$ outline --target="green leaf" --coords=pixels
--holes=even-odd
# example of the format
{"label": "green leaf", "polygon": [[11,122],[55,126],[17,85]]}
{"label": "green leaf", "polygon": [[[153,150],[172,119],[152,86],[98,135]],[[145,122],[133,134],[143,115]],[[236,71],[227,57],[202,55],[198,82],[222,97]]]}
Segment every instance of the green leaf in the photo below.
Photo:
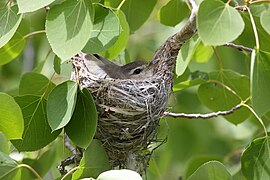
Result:
{"label": "green leaf", "polygon": [[244,28],[244,24],[243,20],[237,10],[236,10],[228,4],[224,4],[221,0],[204,0],[200,5],[198,12],[197,21],[198,32],[200,37],[205,45],[222,45],[225,43],[230,42],[234,40],[243,32]]}
{"label": "green leaf", "polygon": [[60,4],[53,6],[48,13],[46,20],[46,25],[45,25],[47,37],[54,53],[62,59],[67,59],[73,56],[77,53],[83,49],[89,39],[92,28],[93,16],[93,12],[94,12],[91,1],[87,0],[81,0],[77,1],[71,0],[67,0]]}
{"label": "green leaf", "polygon": [[[121,9],[125,14],[131,30],[133,32],[140,28],[143,25],[150,15],[153,9],[157,2],[157,0],[146,0],[148,1],[142,0],[135,0],[137,1],[131,0],[126,0]],[[105,5],[108,5],[115,8],[123,1],[121,0],[105,0]]]}
{"label": "green leaf", "polygon": [[[248,13],[241,13],[242,17],[245,23],[245,27],[243,32],[235,41],[236,44],[243,44],[247,47],[251,47],[252,48],[256,46],[256,44],[254,36],[252,36],[250,35],[254,33],[253,29],[252,24],[249,17]],[[260,18],[258,17],[254,17],[254,19],[259,38],[260,38],[260,50],[264,50],[265,51],[270,52],[270,34],[267,33],[262,26],[260,22]],[[258,3],[253,3],[256,4]]]}
{"label": "green leaf", "polygon": [[22,138],[22,136],[24,129],[23,122],[24,124],[22,112],[19,106],[12,97],[7,94],[0,92],[0,118],[0,131],[2,131],[8,140],[9,139],[18,139]]}
{"label": "green leaf", "polygon": [[185,2],[178,0],[170,0],[167,4],[160,9],[158,13],[158,18],[161,23],[168,26],[174,26],[176,25],[184,19],[188,15],[189,11],[189,10]]}
{"label": "green leaf", "polygon": [[[218,72],[213,72],[209,74],[210,82],[200,85],[198,91],[198,95],[201,102],[213,111],[218,111],[229,110],[241,102],[241,101],[238,96],[241,97],[242,100],[246,100],[250,95],[249,78],[245,76],[229,70],[223,70]],[[247,119],[250,115],[249,109],[242,107],[231,114],[223,117],[233,124],[238,124],[242,122]],[[234,91],[234,92],[239,95],[237,96],[231,92],[220,84],[214,81],[217,81],[225,85]]]}
{"label": "green leaf", "polygon": [[218,180],[216,179],[225,180],[232,180],[232,176],[231,175],[227,170],[225,166],[221,163],[217,161],[209,161],[198,168],[188,179],[189,180]]}
{"label": "green leaf", "polygon": [[[208,73],[203,72],[199,71],[197,71],[190,73],[190,70],[187,68],[185,72],[180,76],[179,76],[176,78],[174,80],[175,85],[173,87],[173,91],[175,92],[191,87],[204,83],[209,80],[209,76]],[[189,78],[190,75],[191,77],[191,79],[187,79]]]}
{"label": "green leaf", "polygon": [[7,5],[1,8],[0,9],[0,48],[4,46],[12,37],[15,33],[22,19],[22,14],[18,15],[18,7],[16,6],[10,7]]}
{"label": "green leaf", "polygon": [[95,139],[93,139],[91,143],[87,149],[85,151],[82,159],[79,166],[77,167],[80,168],[76,171],[75,172],[72,177],[72,180],[79,179],[86,177],[91,177],[95,178],[101,173],[110,169],[109,161],[105,150],[101,142]]}
{"label": "green leaf", "polygon": [[16,174],[18,173],[18,169],[16,170],[14,169],[16,169],[18,165],[16,161],[11,158],[7,155],[1,152],[0,153],[0,179],[13,179]]}
{"label": "green leaf", "polygon": [[206,46],[200,41],[199,45],[196,48],[192,58],[193,60],[199,63],[204,63],[208,61],[212,56],[213,54],[213,50],[211,46]]}
{"label": "green leaf", "polygon": [[270,156],[270,147],[269,142],[270,144],[269,136],[261,138],[258,138],[252,141],[251,143],[242,154],[241,161],[242,171],[245,177],[249,180],[256,180],[269,179],[270,175],[269,169],[270,167],[270,160],[269,162]]}
{"label": "green leaf", "polygon": [[17,1],[19,8],[19,13],[21,13],[32,12],[42,8],[48,5],[54,1],[56,0],[37,0],[39,1],[33,0],[17,0]]}
{"label": "green leaf", "polygon": [[175,92],[191,87],[198,85],[199,85],[206,82],[206,80],[202,79],[196,79],[192,80],[189,80],[181,82],[173,86],[173,91]]}
{"label": "green leaf", "polygon": [[194,53],[194,48],[195,50],[198,44],[199,44],[199,40],[195,41],[192,38],[186,42],[181,48],[178,54],[176,64],[176,72],[177,76],[181,76],[185,71],[188,65],[191,60]]}
{"label": "green leaf", "polygon": [[87,43],[83,50],[83,52],[91,54],[100,52],[105,51],[111,47],[112,46],[113,46],[121,32],[122,31],[119,20],[114,11],[108,8],[106,8],[100,5],[96,5],[95,8],[95,19],[93,29],[91,32],[91,37]]}
{"label": "green leaf", "polygon": [[0,61],[0,65],[3,65],[8,63],[14,59],[19,55],[20,55],[22,51],[23,51],[26,44],[26,42],[24,38],[20,33],[16,32],[14,36],[13,36],[9,42],[2,47],[0,49],[0,57],[1,57]]}
{"label": "green leaf", "polygon": [[262,26],[269,35],[270,33],[270,17],[269,19],[270,15],[270,11],[268,10],[266,11],[265,11],[261,14],[260,21]]}
{"label": "green leaf", "polygon": [[6,154],[9,154],[10,152],[10,147],[8,141],[3,133],[3,132],[0,131],[0,144],[1,144],[0,148],[0,152],[2,152]]}
{"label": "green leaf", "polygon": [[[49,146],[51,147],[47,149],[47,151],[42,154],[37,160],[37,158],[33,159],[35,160],[33,165],[32,166],[37,172],[41,177],[45,176],[48,172],[53,166],[57,156],[56,151],[56,147],[54,146]],[[31,172],[30,173],[33,175]]]}
{"label": "green leaf", "polygon": [[71,118],[76,104],[77,94],[77,83],[69,80],[55,87],[49,95],[48,99],[47,108],[47,112],[48,120],[49,124],[53,131],[57,130],[63,127],[69,122]]}
{"label": "green leaf", "polygon": [[57,56],[55,56],[54,59],[54,69],[57,74],[60,74],[61,72],[61,59]]}
{"label": "green leaf", "polygon": [[25,96],[21,96],[15,97],[16,102],[18,103],[22,110],[24,119],[24,130],[22,138],[22,140],[13,140],[11,141],[14,146],[20,151],[33,151],[38,150],[49,144],[51,142],[58,136],[61,131],[56,131],[58,132],[51,133],[51,129],[47,121],[46,114],[46,101],[40,97],[39,96],[27,95],[23,95]]}
{"label": "green leaf", "polygon": [[252,15],[256,17],[261,17],[262,13],[263,13],[269,9],[270,5],[270,4],[264,3],[261,4],[257,3],[252,3],[251,5],[250,3],[250,7],[249,5]]}
{"label": "green leaf", "polygon": [[76,105],[73,116],[72,117],[70,121],[65,127],[65,131],[70,139],[78,146],[85,148],[89,145],[93,138],[95,134],[97,123],[97,118],[98,118],[95,104],[93,99],[91,95],[87,89],[84,89],[78,93],[78,95]]}
{"label": "green leaf", "polygon": [[251,78],[252,76],[251,82],[252,102],[252,104],[256,112],[259,116],[262,116],[270,110],[270,103],[269,99],[270,95],[270,83],[269,85],[270,79],[270,53],[262,51],[259,51],[255,56],[255,52],[252,53],[251,70]]}
{"label": "green leaf", "polygon": [[188,163],[188,165],[184,176],[183,179],[187,179],[187,177],[188,177],[194,173],[199,167],[206,163],[210,161],[220,161],[218,160],[222,158],[218,158],[218,157],[211,155],[202,155],[204,156],[200,156],[192,157],[192,158]]}
{"label": "green leaf", "polygon": [[46,100],[49,94],[55,86],[55,84],[50,81],[47,77],[41,74],[40,74],[32,72],[22,75],[24,76],[21,79],[19,87],[19,95],[29,95],[44,96],[44,97]]}
{"label": "green leaf", "polygon": [[119,36],[117,40],[112,47],[109,48],[103,55],[109,59],[115,59],[125,48],[127,44],[129,39],[129,35],[130,31],[129,26],[126,19],[125,14],[120,10],[121,11],[117,11],[118,19],[119,17],[120,24],[122,28],[122,31]]}

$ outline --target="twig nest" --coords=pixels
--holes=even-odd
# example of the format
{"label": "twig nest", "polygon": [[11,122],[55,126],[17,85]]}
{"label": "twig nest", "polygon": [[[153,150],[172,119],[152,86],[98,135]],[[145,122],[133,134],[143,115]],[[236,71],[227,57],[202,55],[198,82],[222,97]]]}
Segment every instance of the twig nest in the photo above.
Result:
{"label": "twig nest", "polygon": [[108,78],[96,80],[92,73],[91,73],[85,68],[83,59],[76,59],[72,61],[74,68],[72,77],[79,82],[82,88],[88,88],[91,93],[94,97],[99,116],[96,137],[102,141],[107,151],[112,167],[126,168],[134,170],[142,174],[145,171],[150,155],[148,148],[151,143],[156,141],[157,129],[160,117],[162,116],[165,109],[168,97],[168,89],[166,86],[167,82],[162,77],[154,76],[150,78],[142,80],[124,79],[114,79]]}

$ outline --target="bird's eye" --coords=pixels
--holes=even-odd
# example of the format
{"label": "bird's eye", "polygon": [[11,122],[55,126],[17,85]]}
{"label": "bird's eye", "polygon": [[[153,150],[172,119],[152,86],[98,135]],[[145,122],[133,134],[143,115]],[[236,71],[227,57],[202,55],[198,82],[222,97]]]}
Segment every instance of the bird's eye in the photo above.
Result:
{"label": "bird's eye", "polygon": [[134,74],[140,74],[141,73],[143,69],[139,68],[138,68],[134,70],[133,73]]}

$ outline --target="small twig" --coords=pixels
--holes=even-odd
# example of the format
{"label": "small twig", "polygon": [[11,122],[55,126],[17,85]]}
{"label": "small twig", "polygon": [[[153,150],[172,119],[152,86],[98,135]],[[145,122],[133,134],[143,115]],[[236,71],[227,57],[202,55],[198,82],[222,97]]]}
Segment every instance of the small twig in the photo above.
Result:
{"label": "small twig", "polygon": [[70,140],[66,134],[64,136],[64,141],[65,147],[71,151],[74,156],[76,153],[76,148],[74,147],[70,144]]}
{"label": "small twig", "polygon": [[247,6],[235,6],[234,8],[237,10],[243,11],[247,11]]}
{"label": "small twig", "polygon": [[204,114],[194,114],[178,113],[168,112],[164,112],[163,117],[168,116],[176,118],[180,117],[184,118],[188,118],[190,119],[194,118],[199,119],[197,118],[208,119],[214,117],[216,117],[222,115],[227,115],[231,114],[236,110],[243,106],[243,104],[241,103],[235,106],[231,109],[226,111],[221,111],[215,112]]}
{"label": "small twig", "polygon": [[233,43],[225,43],[224,46],[231,47],[239,50],[240,51],[245,51],[250,53],[254,50],[251,48],[249,48],[242,45],[237,45]]}
{"label": "small twig", "polygon": [[77,147],[77,149],[70,144],[70,140],[66,134],[65,133],[64,139],[64,143],[66,148],[70,150],[72,153],[73,154],[62,161],[61,162],[59,166],[57,167],[59,171],[61,174],[62,175],[66,175],[64,174],[68,173],[66,169],[65,168],[65,167],[70,165],[73,164],[78,165],[82,157],[83,151],[81,148]]}
{"label": "small twig", "polygon": [[80,154],[74,154],[61,161],[60,165],[58,165],[57,169],[58,169],[61,174],[61,175],[65,175],[67,173],[69,172],[65,169],[65,167],[70,165],[73,164],[78,165],[78,161],[79,163],[82,157],[82,155]]}
{"label": "small twig", "polygon": [[50,7],[49,6],[45,6],[44,8],[47,13],[50,9]]}

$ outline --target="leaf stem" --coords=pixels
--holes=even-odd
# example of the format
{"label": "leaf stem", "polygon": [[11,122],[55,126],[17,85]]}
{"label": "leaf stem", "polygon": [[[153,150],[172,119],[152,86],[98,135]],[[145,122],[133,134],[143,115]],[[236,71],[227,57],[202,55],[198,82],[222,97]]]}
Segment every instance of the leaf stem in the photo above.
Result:
{"label": "leaf stem", "polygon": [[25,39],[33,35],[44,33],[47,31],[44,30],[38,30],[40,31],[35,31],[28,34],[22,37]]}
{"label": "leaf stem", "polygon": [[233,0],[228,0],[226,4],[228,4]]}
{"label": "leaf stem", "polygon": [[76,170],[80,168],[79,167],[75,167],[73,168],[66,174],[60,179],[63,180],[69,175]]}
{"label": "leaf stem", "polygon": [[217,58],[219,63],[220,69],[223,69],[223,65],[220,57],[215,47],[212,46],[213,52],[214,50],[215,55]]}
{"label": "leaf stem", "polygon": [[118,7],[117,6],[117,11],[119,11],[125,2],[127,0],[122,0]]}
{"label": "leaf stem", "polygon": [[248,108],[252,113],[258,120],[262,126],[264,130],[266,138],[268,136],[266,127],[265,126],[262,120],[253,109],[253,108],[248,105],[243,103],[242,105]]}
{"label": "leaf stem", "polygon": [[38,173],[30,166],[26,164],[22,164],[18,165],[18,168],[22,167],[26,167],[28,169],[40,180],[42,180],[42,179]]}
{"label": "leaf stem", "polygon": [[259,38],[255,22],[249,7],[247,6],[246,8],[249,14],[250,18],[254,33],[256,44],[256,49],[259,50],[259,46],[260,48],[259,43]]}
{"label": "leaf stem", "polygon": [[240,95],[239,95],[232,89],[228,86],[221,82],[216,80],[210,80],[207,82],[212,82],[220,85],[236,96],[238,98],[239,98],[240,101],[243,101]]}

